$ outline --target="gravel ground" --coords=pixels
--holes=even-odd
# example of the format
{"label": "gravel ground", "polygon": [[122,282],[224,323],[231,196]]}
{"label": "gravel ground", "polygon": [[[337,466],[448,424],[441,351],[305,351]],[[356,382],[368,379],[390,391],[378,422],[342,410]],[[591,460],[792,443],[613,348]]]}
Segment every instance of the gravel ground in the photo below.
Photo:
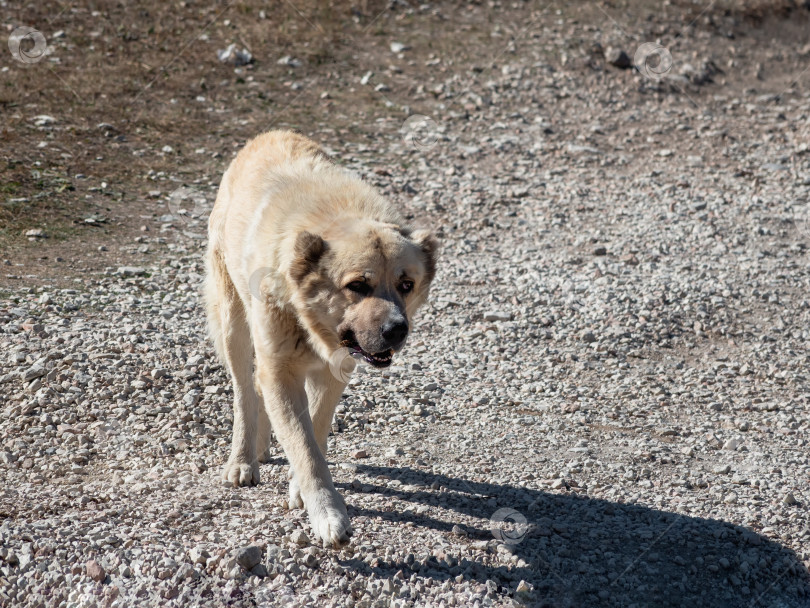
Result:
{"label": "gravel ground", "polygon": [[[721,82],[733,59],[716,50],[726,36],[691,30],[672,44],[696,57],[691,65],[676,64],[665,78],[605,64],[599,47],[552,67],[537,35],[498,59],[496,71],[449,72],[411,96],[433,111],[421,118],[380,119],[376,142],[324,141],[343,164],[373,182],[442,238],[443,251],[432,303],[421,314],[407,350],[388,371],[359,368],[345,394],[330,437],[330,461],[336,484],[345,497],[356,535],[344,550],[312,546],[305,512],[286,510],[286,463],[277,445],[257,488],[234,489],[219,482],[231,434],[231,388],[205,337],[200,294],[206,206],[212,204],[218,175],[177,192],[171,175],[147,174],[154,198],[149,230],[122,251],[151,255],[153,263],[74,278],[73,290],[35,284],[4,293],[0,305],[0,468],[0,605],[7,606],[659,606],[805,608],[810,605],[810,481],[808,341],[810,334],[810,101],[799,77],[810,64],[810,51],[795,56],[794,84],[767,93],[755,84],[757,67],[739,51],[738,65],[755,79],[738,87]],[[602,46],[619,40],[606,24]],[[776,44],[762,55],[786,52]]]}

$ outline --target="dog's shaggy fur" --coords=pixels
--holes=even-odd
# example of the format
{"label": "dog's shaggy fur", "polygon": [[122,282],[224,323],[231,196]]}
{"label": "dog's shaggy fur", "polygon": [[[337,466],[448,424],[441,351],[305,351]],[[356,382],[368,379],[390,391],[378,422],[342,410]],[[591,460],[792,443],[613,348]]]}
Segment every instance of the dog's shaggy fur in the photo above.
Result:
{"label": "dog's shaggy fur", "polygon": [[437,243],[428,231],[410,229],[378,191],[336,166],[315,143],[290,131],[270,131],[250,141],[226,170],[210,217],[205,294],[210,332],[219,355],[231,375],[234,394],[233,446],[222,476],[237,486],[259,483],[258,458],[265,456],[272,428],[290,462],[290,508],[306,506],[314,534],[326,544],[338,545],[348,540],[351,530],[344,502],[335,489],[326,462],[327,438],[335,409],[355,362],[351,357],[364,359],[376,367],[385,367],[404,344],[414,312],[426,299],[434,273]]}

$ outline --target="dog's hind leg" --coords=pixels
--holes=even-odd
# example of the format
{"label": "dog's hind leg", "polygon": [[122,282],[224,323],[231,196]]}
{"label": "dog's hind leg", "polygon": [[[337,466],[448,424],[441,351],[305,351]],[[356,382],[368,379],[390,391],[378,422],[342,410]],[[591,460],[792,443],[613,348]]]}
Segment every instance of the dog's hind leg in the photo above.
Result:
{"label": "dog's hind leg", "polygon": [[[234,414],[232,447],[229,459],[223,470],[223,477],[235,486],[255,485],[259,483],[259,465],[256,458],[257,436],[260,429],[259,418],[259,399],[253,383],[253,348],[244,307],[229,276],[221,255],[215,249],[209,253],[205,295],[209,314],[209,324],[217,349],[231,376],[234,395]],[[269,424],[266,432],[269,434]]]}
{"label": "dog's hind leg", "polygon": [[266,409],[263,405],[261,390],[257,382],[255,382],[255,373],[254,375],[254,387],[259,398],[259,404],[257,434],[256,448],[257,452],[257,458],[260,463],[266,463],[271,461],[270,444],[272,433],[271,426]]}

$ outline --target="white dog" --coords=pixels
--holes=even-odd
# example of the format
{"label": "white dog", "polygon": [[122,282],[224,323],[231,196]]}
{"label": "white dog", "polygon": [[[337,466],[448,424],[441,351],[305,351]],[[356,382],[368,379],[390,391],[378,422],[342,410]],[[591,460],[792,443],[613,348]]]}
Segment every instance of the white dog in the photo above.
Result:
{"label": "white dog", "polygon": [[315,536],[334,547],[348,540],[351,530],[345,504],[335,488],[326,461],[327,438],[335,409],[354,363],[341,360],[344,353],[384,368],[404,345],[414,313],[426,299],[435,269],[437,242],[427,230],[412,231],[376,190],[333,164],[314,142],[291,132],[273,130],[250,141],[226,170],[210,219],[205,294],[210,331],[218,353],[231,375],[234,394],[233,448],[222,475],[236,486],[259,483],[258,457],[266,453],[272,427],[291,464],[289,508],[306,506]]}

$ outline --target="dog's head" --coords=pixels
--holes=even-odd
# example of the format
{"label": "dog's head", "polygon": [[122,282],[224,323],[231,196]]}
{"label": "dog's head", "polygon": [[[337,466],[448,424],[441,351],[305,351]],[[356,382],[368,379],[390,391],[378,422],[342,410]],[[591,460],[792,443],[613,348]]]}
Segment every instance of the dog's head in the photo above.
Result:
{"label": "dog's head", "polygon": [[305,232],[298,234],[295,243],[295,256],[288,272],[294,293],[293,301],[301,320],[310,334],[311,343],[321,355],[326,357],[340,347],[346,347],[353,356],[364,359],[374,367],[386,367],[391,364],[393,354],[404,346],[414,314],[419,306],[425,302],[435,271],[438,241],[426,230],[412,231],[395,225],[366,220],[355,220],[330,226],[322,235]]}

